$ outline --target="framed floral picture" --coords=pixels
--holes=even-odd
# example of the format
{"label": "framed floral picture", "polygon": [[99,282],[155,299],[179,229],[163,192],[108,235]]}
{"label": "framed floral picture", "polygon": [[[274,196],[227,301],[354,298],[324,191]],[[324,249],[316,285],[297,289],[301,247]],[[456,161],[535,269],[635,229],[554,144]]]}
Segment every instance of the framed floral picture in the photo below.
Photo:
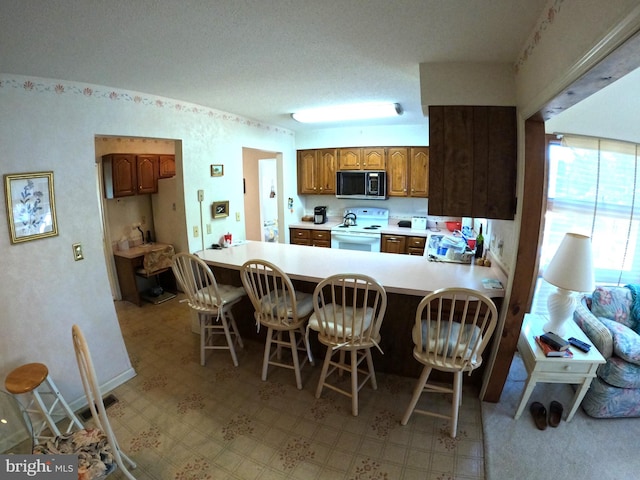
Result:
{"label": "framed floral picture", "polygon": [[39,173],[4,174],[6,206],[10,236],[12,244],[58,235],[55,207],[53,172],[37,172]]}
{"label": "framed floral picture", "polygon": [[217,201],[212,204],[212,217],[215,218],[229,217],[229,201]]}

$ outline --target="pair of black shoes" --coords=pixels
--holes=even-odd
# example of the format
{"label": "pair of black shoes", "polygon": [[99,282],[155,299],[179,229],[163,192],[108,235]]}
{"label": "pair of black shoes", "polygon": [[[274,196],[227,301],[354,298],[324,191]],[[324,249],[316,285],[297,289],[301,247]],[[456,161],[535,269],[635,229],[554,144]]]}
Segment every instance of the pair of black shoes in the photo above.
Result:
{"label": "pair of black shoes", "polygon": [[555,428],[559,425],[562,418],[563,411],[563,407],[561,403],[554,400],[550,404],[548,420],[547,417],[547,411],[544,405],[539,402],[533,402],[530,407],[530,411],[532,415],[537,428],[540,430],[545,430],[548,425]]}

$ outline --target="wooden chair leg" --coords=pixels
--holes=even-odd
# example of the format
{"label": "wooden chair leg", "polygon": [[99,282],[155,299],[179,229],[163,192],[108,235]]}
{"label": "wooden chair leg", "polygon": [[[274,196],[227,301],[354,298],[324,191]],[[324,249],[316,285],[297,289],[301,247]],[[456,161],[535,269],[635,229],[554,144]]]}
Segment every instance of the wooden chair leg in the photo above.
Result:
{"label": "wooden chair leg", "polygon": [[316,391],[316,396],[315,394],[316,399],[320,398],[321,394],[325,381],[328,369],[330,364],[331,358],[333,353],[331,347],[327,347],[327,351],[325,357],[318,384]]}
{"label": "wooden chair leg", "polygon": [[453,394],[452,405],[451,418],[450,435],[452,438],[456,438],[457,432],[457,428],[459,411],[459,407],[461,403],[462,387],[462,372],[455,372],[453,382]]}
{"label": "wooden chair leg", "polygon": [[226,317],[226,313],[223,312],[220,320],[223,324],[224,332],[234,365],[234,366],[238,367],[238,361],[235,350],[234,346],[234,342],[232,338],[230,333],[229,324]]}
{"label": "wooden chair leg", "polygon": [[350,350],[351,372],[351,379],[352,401],[352,416],[358,416],[358,359],[357,350]]}
{"label": "wooden chair leg", "polygon": [[270,357],[270,353],[271,347],[273,340],[273,330],[270,326],[267,331],[263,359],[262,378],[263,382],[267,380],[267,375]]}
{"label": "wooden chair leg", "polygon": [[370,378],[372,384],[372,388],[377,391],[377,381],[376,379],[374,367],[372,359],[371,350],[367,348],[366,353],[366,359],[369,372]]}
{"label": "wooden chair leg", "polygon": [[300,391],[302,388],[301,373],[300,369],[300,365],[298,353],[298,348],[296,338],[296,330],[289,330],[289,338],[290,342],[295,375],[297,387]]}
{"label": "wooden chair leg", "polygon": [[425,366],[422,371],[421,375],[417,383],[413,393],[412,397],[403,417],[401,421],[401,425],[406,425],[410,417],[413,412],[418,401],[423,391],[428,379],[432,369],[431,367]]}

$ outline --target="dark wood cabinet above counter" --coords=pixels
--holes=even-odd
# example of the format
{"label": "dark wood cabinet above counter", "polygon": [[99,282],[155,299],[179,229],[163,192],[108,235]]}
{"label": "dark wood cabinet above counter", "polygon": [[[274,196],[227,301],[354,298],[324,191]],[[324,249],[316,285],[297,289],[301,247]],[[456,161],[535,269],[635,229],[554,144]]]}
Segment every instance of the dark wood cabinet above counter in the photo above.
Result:
{"label": "dark wood cabinet above counter", "polygon": [[169,178],[175,175],[175,157],[172,155],[138,154],[121,153],[105,155],[102,158],[105,198],[115,198],[140,194],[147,194],[158,193],[158,178]]}
{"label": "dark wood cabinet above counter", "polygon": [[428,213],[432,215],[500,219],[514,219],[516,205],[517,135],[516,107],[482,106],[430,106],[429,111],[429,134],[430,152]]}

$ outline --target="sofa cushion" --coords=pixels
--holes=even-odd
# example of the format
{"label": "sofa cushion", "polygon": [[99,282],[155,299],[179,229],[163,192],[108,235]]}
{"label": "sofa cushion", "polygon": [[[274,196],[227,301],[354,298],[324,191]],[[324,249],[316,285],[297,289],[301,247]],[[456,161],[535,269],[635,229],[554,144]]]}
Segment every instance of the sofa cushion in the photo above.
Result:
{"label": "sofa cushion", "polygon": [[613,352],[619,357],[633,364],[640,365],[640,336],[634,331],[622,324],[605,318],[599,318],[600,321],[608,328],[611,333],[613,341]]}
{"label": "sofa cushion", "polygon": [[622,287],[597,287],[593,293],[592,297],[591,312],[597,317],[603,317],[615,321],[635,330],[637,321],[631,315],[631,309],[633,304],[633,300],[631,292],[628,288]]}
{"label": "sofa cushion", "polygon": [[626,361],[618,357],[614,356],[607,360],[607,362],[598,367],[597,376],[610,385],[618,388],[633,389],[640,389],[640,366]]}

